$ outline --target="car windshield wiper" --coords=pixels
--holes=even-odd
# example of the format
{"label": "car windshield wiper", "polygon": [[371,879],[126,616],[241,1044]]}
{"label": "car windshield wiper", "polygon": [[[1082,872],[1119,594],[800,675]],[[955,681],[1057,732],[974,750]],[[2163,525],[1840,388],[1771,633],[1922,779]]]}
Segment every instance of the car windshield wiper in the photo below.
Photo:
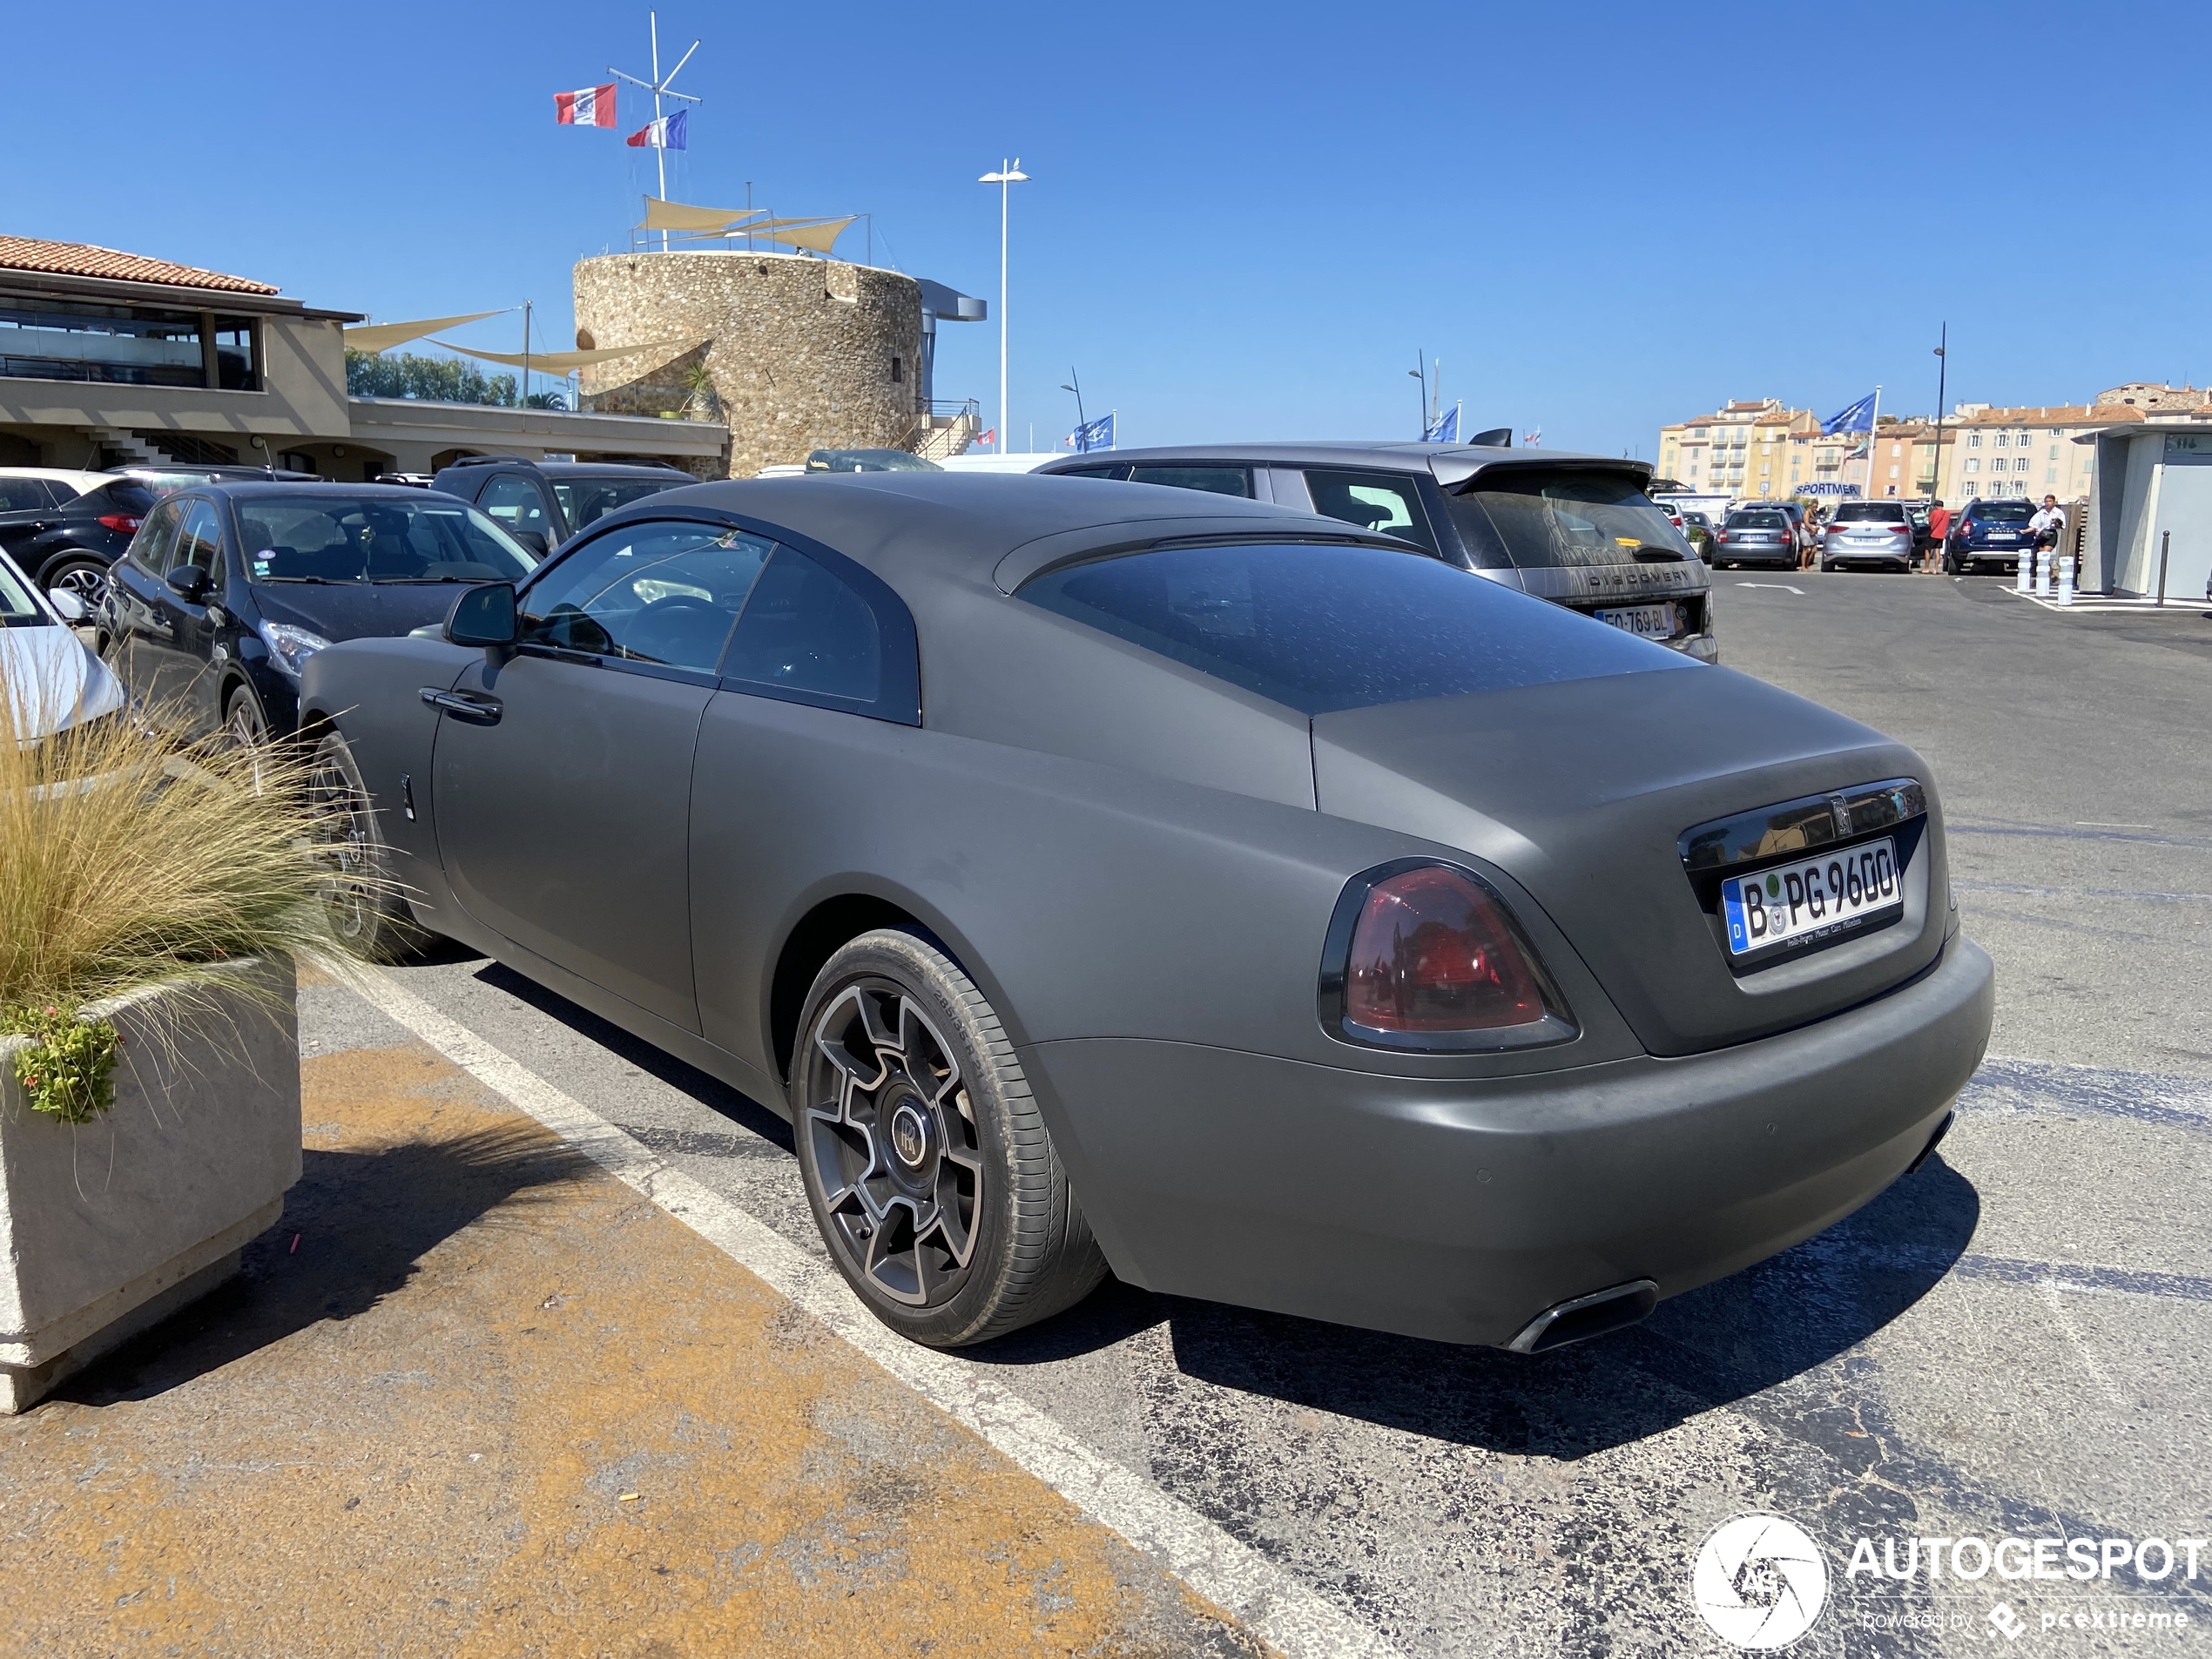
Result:
{"label": "car windshield wiper", "polygon": [[359,577],[333,578],[318,576],[304,576],[274,577],[255,577],[255,585],[283,583],[313,584],[337,585],[358,582]]}

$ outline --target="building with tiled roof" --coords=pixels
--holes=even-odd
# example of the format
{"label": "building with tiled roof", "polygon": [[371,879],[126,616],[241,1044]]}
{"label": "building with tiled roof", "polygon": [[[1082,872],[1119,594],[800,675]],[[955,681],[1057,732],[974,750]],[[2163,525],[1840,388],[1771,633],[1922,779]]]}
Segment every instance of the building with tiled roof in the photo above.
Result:
{"label": "building with tiled roof", "polygon": [[273,296],[280,291],[276,287],[246,279],[86,244],[53,241],[0,235],[0,269],[234,293]]}

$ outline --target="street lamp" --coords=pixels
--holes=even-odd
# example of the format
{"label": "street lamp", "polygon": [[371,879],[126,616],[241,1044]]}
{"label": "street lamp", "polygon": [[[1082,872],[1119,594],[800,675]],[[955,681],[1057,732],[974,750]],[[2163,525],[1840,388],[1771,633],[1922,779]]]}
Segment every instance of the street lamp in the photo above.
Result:
{"label": "street lamp", "polygon": [[1068,390],[1075,395],[1078,404],[1077,446],[1080,450],[1088,451],[1088,425],[1079,384],[1079,375],[1071,365],[1071,383],[1062,383],[1061,389]]}
{"label": "street lamp", "polygon": [[1001,322],[1001,367],[999,396],[998,453],[1006,454],[1010,428],[1008,406],[1007,330],[1008,264],[1008,209],[1010,184],[1028,181],[1028,176],[1021,172],[1018,157],[1009,162],[1002,160],[1001,170],[981,175],[978,182],[1000,184],[1001,192],[1001,286],[1000,315]]}

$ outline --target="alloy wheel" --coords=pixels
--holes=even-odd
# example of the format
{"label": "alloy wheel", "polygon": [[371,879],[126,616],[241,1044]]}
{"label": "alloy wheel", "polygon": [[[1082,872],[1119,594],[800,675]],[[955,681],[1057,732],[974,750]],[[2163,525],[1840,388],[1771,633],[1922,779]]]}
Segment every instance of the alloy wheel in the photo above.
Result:
{"label": "alloy wheel", "polygon": [[855,1269],[887,1298],[917,1308],[943,1303],[959,1291],[974,1255],[983,1187],[984,1155],[975,1113],[955,1050],[909,994],[887,979],[866,978],[846,987],[826,1006],[810,1034],[808,1089],[801,1130],[810,1140],[832,1242]]}
{"label": "alloy wheel", "polygon": [[335,759],[325,755],[315,765],[309,781],[314,854],[324,871],[319,897],[334,933],[349,946],[359,947],[372,933],[375,920],[375,886],[367,817],[368,804]]}
{"label": "alloy wheel", "polygon": [[89,615],[97,615],[107,598],[110,585],[105,570],[94,564],[78,563],[70,565],[58,572],[47,587],[71,592],[84,604]]}

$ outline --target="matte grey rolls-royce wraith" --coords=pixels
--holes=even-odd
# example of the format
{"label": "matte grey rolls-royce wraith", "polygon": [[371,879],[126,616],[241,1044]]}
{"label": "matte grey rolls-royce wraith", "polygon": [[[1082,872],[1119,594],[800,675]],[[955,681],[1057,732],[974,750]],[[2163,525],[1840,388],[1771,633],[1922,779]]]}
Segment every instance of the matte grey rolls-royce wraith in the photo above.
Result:
{"label": "matte grey rolls-royce wraith", "polygon": [[844,1275],[887,1324],[939,1345],[974,1342],[1068,1306],[1100,1278],[1455,1342],[1542,1349],[1625,1325],[1667,1297],[1766,1258],[1852,1212],[1929,1153],[1991,1028],[1991,963],[1959,930],[1934,780],[1913,751],[1807,701],[1456,569],[1394,536],[1275,504],[1082,478],[880,473],[701,485],[660,494],[597,523],[521,583],[468,590],[437,637],[346,640],[307,659],[301,709],[334,813],[332,908],[365,952],[390,955],[427,929],[465,942],[789,1115],[813,1213]]}

